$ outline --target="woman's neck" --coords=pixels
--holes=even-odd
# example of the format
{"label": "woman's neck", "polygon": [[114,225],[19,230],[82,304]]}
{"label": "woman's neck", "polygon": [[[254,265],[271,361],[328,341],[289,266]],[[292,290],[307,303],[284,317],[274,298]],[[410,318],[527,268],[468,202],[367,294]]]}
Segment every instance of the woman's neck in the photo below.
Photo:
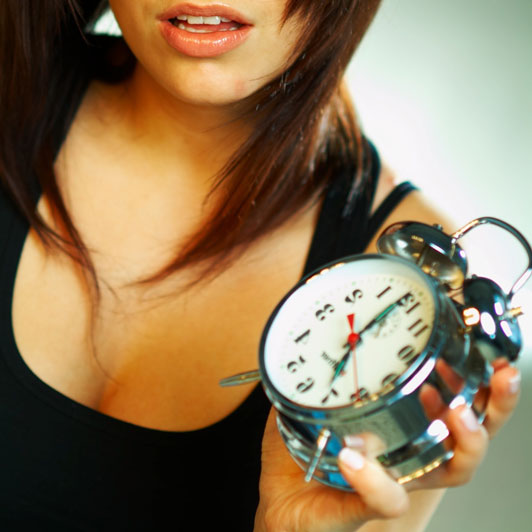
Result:
{"label": "woman's neck", "polygon": [[239,119],[237,106],[213,106],[181,101],[154,80],[141,65],[137,65],[132,77],[114,91],[115,97],[111,97],[108,106],[104,100],[108,114],[115,123],[123,137],[160,167],[170,169],[178,166],[186,171],[181,175],[188,175],[195,180],[200,179],[210,183],[212,179],[224,166],[249,133],[249,126]]}

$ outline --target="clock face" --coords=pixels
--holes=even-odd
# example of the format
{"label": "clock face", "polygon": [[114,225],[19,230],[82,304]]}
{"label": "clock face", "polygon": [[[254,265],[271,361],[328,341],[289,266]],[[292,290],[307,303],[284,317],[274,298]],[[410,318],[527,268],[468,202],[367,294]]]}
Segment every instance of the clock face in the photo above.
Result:
{"label": "clock face", "polygon": [[415,266],[400,259],[378,255],[364,255],[330,267],[307,279],[288,295],[274,313],[265,332],[261,348],[261,366],[265,379],[279,394],[290,401],[310,408],[333,408],[352,404],[361,405],[393,390],[425,348],[432,332],[435,319],[435,294],[433,286]]}

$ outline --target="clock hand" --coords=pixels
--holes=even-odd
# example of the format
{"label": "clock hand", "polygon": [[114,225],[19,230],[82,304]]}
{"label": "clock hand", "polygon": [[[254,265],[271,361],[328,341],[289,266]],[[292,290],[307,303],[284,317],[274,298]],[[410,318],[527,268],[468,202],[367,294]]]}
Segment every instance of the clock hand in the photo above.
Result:
{"label": "clock hand", "polygon": [[350,349],[353,355],[354,384],[355,386],[355,398],[359,398],[358,370],[355,350],[356,344],[360,338],[359,334],[354,332],[354,325],[355,315],[351,314],[347,316],[350,327],[350,333],[348,337],[348,341]]}
{"label": "clock hand", "polygon": [[363,334],[365,332],[385,319],[397,306],[401,305],[404,300],[411,294],[408,292],[397,300],[391,304],[382,311],[373,319],[361,330],[358,333],[360,338]]}
{"label": "clock hand", "polygon": [[347,317],[350,328],[350,333],[348,337],[347,341],[351,349],[355,349],[354,348],[359,338],[359,333],[354,333],[354,328],[355,314],[349,314]]}
{"label": "clock hand", "polygon": [[349,347],[345,354],[343,356],[340,360],[335,366],[335,371],[331,380],[330,384],[331,388],[339,375],[340,375],[344,368],[351,354],[351,347]]}
{"label": "clock hand", "polygon": [[[354,355],[356,343],[358,342],[359,338],[359,334],[354,332],[354,323],[355,315],[351,314],[347,316],[350,328],[350,334],[348,335],[347,342],[349,348],[335,367],[335,371],[331,380],[331,388],[338,376],[340,375],[348,361],[352,353]],[[355,380],[356,378],[356,360],[355,363]]]}
{"label": "clock hand", "polygon": [[[412,294],[408,292],[389,305],[374,318],[361,330],[357,333],[354,332],[354,319],[355,315],[351,314],[347,316],[350,328],[350,333],[347,340],[349,347],[348,351],[343,356],[335,367],[335,371],[331,380],[331,387],[343,370],[357,343],[363,340],[361,335],[385,319],[397,306],[401,305],[406,298]],[[356,361],[355,362],[355,380],[357,380]]]}

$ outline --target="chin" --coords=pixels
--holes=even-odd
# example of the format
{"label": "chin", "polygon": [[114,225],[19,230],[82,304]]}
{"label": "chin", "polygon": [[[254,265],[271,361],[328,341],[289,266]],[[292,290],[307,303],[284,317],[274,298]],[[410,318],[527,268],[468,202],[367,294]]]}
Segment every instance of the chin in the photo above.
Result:
{"label": "chin", "polygon": [[246,87],[246,82],[238,80],[228,80],[223,83],[213,83],[210,81],[199,80],[191,85],[187,84],[184,86],[180,83],[175,86],[172,92],[177,98],[184,102],[191,104],[205,106],[225,106],[237,104],[252,94],[254,90]]}
{"label": "chin", "polygon": [[249,74],[246,78],[240,72],[232,72],[214,65],[204,63],[186,68],[174,68],[169,76],[167,71],[164,76],[156,76],[158,83],[167,89],[167,91],[181,101],[194,105],[211,106],[224,106],[237,104],[251,95],[264,84],[250,78]]}

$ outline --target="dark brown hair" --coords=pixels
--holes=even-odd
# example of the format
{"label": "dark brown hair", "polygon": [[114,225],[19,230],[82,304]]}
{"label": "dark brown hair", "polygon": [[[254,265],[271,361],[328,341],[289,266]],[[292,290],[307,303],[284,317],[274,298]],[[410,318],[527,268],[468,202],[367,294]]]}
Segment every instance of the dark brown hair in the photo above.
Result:
{"label": "dark brown hair", "polygon": [[[219,272],[245,246],[282,223],[310,202],[319,198],[321,191],[341,172],[349,171],[355,176],[353,192],[362,186],[362,143],[349,98],[342,88],[342,76],[349,61],[377,10],[380,0],[287,0],[285,19],[298,14],[304,21],[304,31],[292,63],[284,73],[248,99],[246,115],[253,117],[254,129],[220,174],[215,186],[221,200],[184,246],[176,252],[176,259],[162,271],[154,274],[151,280],[160,279],[181,268],[193,264],[217,262]],[[116,48],[116,39],[83,35],[83,28],[101,12],[102,4],[99,0],[48,0],[44,3],[25,0],[3,0],[0,5],[0,178],[17,206],[49,248],[62,249],[96,277],[86,249],[70,218],[57,186],[53,170],[58,140],[66,133],[63,124],[69,124],[76,110],[75,105],[87,75],[114,81],[122,79],[131,73],[135,61],[130,54],[117,64],[109,59]],[[61,231],[56,232],[46,225],[35,210],[39,188],[49,199]]]}

